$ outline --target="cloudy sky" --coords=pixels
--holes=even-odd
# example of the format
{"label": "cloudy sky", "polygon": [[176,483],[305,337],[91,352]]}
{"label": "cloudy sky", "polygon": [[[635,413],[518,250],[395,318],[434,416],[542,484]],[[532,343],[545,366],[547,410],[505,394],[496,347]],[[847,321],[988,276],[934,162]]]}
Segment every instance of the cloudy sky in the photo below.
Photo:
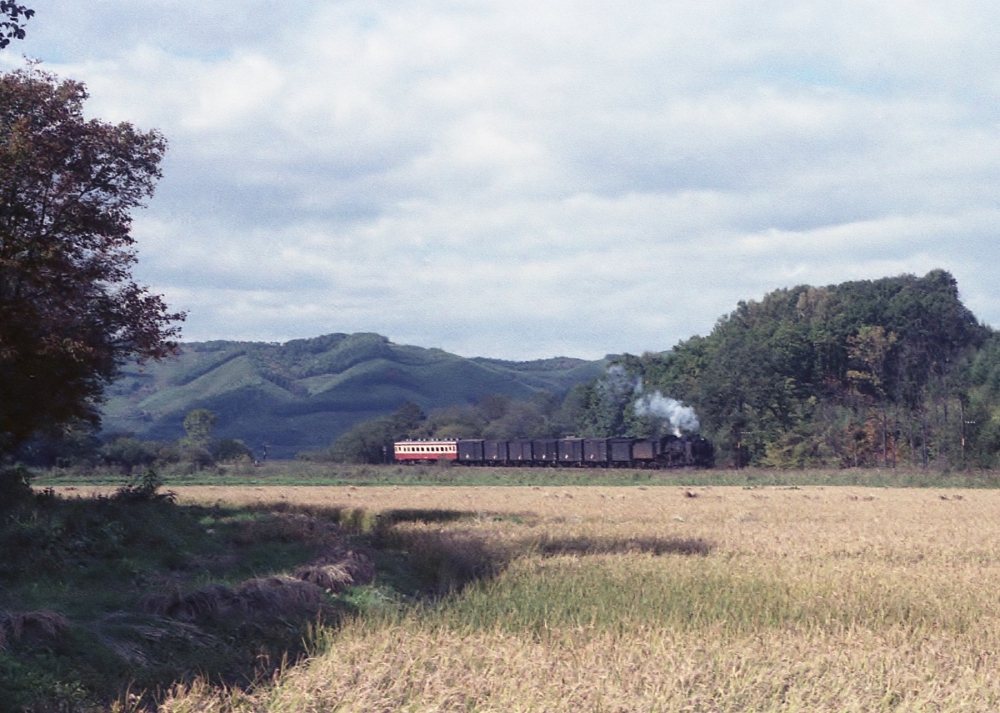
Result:
{"label": "cloudy sky", "polygon": [[51,71],[87,82],[93,116],[162,130],[171,143],[158,193],[133,225],[140,251],[139,278],[189,314],[184,339],[284,340],[333,332],[376,331],[398,342],[510,359],[663,350],[694,334],[704,334],[741,299],[759,298],[772,289],[946,269],[956,275],[965,303],[987,324],[1000,325],[998,177],[1000,173],[1000,4],[986,1],[872,0],[637,0],[622,2],[411,0],[291,0],[22,0],[37,9],[26,40],[0,52],[0,69],[18,66],[23,52]]}

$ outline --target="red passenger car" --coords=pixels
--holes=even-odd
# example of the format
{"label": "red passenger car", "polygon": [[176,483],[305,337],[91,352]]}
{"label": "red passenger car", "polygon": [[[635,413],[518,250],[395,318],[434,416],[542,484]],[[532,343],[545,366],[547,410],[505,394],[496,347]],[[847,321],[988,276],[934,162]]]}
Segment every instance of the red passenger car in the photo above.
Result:
{"label": "red passenger car", "polygon": [[451,461],[456,460],[458,456],[457,441],[453,440],[443,441],[422,440],[418,441],[403,441],[394,443],[394,457],[397,463],[412,463],[447,460]]}

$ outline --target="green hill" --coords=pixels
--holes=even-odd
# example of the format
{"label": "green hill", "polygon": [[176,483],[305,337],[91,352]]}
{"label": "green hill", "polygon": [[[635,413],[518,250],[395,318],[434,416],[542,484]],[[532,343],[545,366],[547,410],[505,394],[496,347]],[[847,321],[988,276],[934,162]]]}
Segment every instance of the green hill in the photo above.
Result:
{"label": "green hill", "polygon": [[735,311],[719,319],[710,335],[684,340],[666,353],[616,357],[608,374],[585,391],[582,433],[645,435],[656,424],[649,419],[654,401],[672,418],[670,398],[694,409],[699,419],[701,433],[715,442],[718,463],[789,468],[837,466],[972,468],[1000,466],[1000,334],[980,322],[961,301],[956,279],[946,271],[934,270],[922,277],[906,275],[817,287],[805,285],[773,291],[758,301],[739,302]]}
{"label": "green hill", "polygon": [[427,411],[439,407],[473,403],[489,394],[502,394],[517,399],[529,398],[540,391],[563,392],[602,373],[604,362],[564,358],[517,362],[480,358],[468,359],[441,350],[394,344],[378,334],[329,334],[280,344],[218,341],[183,344],[179,357],[159,363],[127,367],[118,381],[108,390],[102,416],[105,432],[132,432],[141,438],[174,439],[183,435],[182,421],[188,410],[205,407],[219,415],[215,435],[241,439],[255,449],[266,443],[273,457],[291,457],[298,451],[327,447],[337,435],[359,422],[390,413],[408,399]]}

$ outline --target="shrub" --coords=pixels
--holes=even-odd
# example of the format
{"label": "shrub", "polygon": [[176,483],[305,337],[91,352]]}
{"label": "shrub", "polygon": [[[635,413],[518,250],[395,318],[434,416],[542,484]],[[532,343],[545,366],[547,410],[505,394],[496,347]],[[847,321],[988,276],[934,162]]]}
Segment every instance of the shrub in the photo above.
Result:
{"label": "shrub", "polygon": [[182,462],[192,465],[195,469],[200,470],[213,466],[215,461],[211,453],[205,448],[198,446],[184,448],[181,453],[181,458]]}
{"label": "shrub", "polygon": [[30,501],[33,494],[29,482],[29,474],[22,465],[0,468],[0,509],[9,508]]}
{"label": "shrub", "polygon": [[162,443],[156,449],[157,457],[157,461],[164,464],[175,464],[181,462],[182,458],[182,449],[174,443]]}
{"label": "shrub", "polygon": [[242,462],[251,461],[254,459],[252,450],[241,440],[229,438],[219,439],[214,446],[212,453],[216,461],[221,462]]}
{"label": "shrub", "polygon": [[170,491],[162,493],[157,492],[164,482],[153,468],[149,468],[144,475],[128,484],[117,489],[112,498],[114,500],[128,502],[157,501],[174,502],[176,495]]}
{"label": "shrub", "polygon": [[151,465],[157,458],[157,453],[151,445],[129,435],[128,437],[119,437],[104,446],[101,450],[104,460],[110,465],[118,465],[130,472],[134,467]]}

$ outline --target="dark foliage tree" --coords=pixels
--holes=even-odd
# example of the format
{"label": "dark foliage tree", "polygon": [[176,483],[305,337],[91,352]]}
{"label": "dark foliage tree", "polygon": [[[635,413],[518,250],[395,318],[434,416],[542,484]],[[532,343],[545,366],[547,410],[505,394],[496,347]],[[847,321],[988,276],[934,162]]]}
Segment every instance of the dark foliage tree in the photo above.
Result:
{"label": "dark foliage tree", "polygon": [[163,300],[132,280],[131,269],[136,260],[130,213],[152,195],[166,143],[158,131],[140,132],[127,122],[115,125],[83,118],[86,88],[76,81],[62,81],[34,67],[0,76],[0,455],[37,433],[82,420],[96,423],[102,391],[128,359],[159,359],[173,352],[183,314],[169,312]]}
{"label": "dark foliage tree", "polygon": [[[436,439],[490,439],[503,440],[527,438],[547,438],[560,436],[575,432],[578,427],[576,419],[581,413],[577,403],[567,404],[549,391],[539,391],[527,400],[515,400],[503,395],[491,394],[484,397],[476,404],[448,407],[432,411],[418,429],[410,433],[412,437]],[[574,393],[574,401],[579,403],[581,396],[579,391]]]}
{"label": "dark foliage tree", "polygon": [[11,0],[0,0],[0,49],[6,48],[13,39],[25,39],[24,23],[34,15],[34,10],[30,9]]}
{"label": "dark foliage tree", "polygon": [[157,455],[153,444],[147,443],[130,436],[121,436],[104,445],[101,450],[102,455],[106,463],[122,467],[129,473],[134,468],[140,466],[149,466],[156,461]]}
{"label": "dark foliage tree", "polygon": [[254,453],[241,439],[223,438],[212,444],[211,454],[216,461],[221,462],[235,462],[244,461],[249,462],[254,460]]}
{"label": "dark foliage tree", "polygon": [[388,416],[360,423],[337,438],[331,447],[328,456],[338,462],[375,463],[388,462],[392,457],[392,445],[394,441],[407,439],[416,431],[426,417],[417,404],[406,401],[394,412]]}
{"label": "dark foliage tree", "polygon": [[188,412],[183,422],[186,437],[181,444],[188,447],[197,447],[208,448],[211,442],[213,428],[217,424],[218,416],[210,410],[201,408]]}

